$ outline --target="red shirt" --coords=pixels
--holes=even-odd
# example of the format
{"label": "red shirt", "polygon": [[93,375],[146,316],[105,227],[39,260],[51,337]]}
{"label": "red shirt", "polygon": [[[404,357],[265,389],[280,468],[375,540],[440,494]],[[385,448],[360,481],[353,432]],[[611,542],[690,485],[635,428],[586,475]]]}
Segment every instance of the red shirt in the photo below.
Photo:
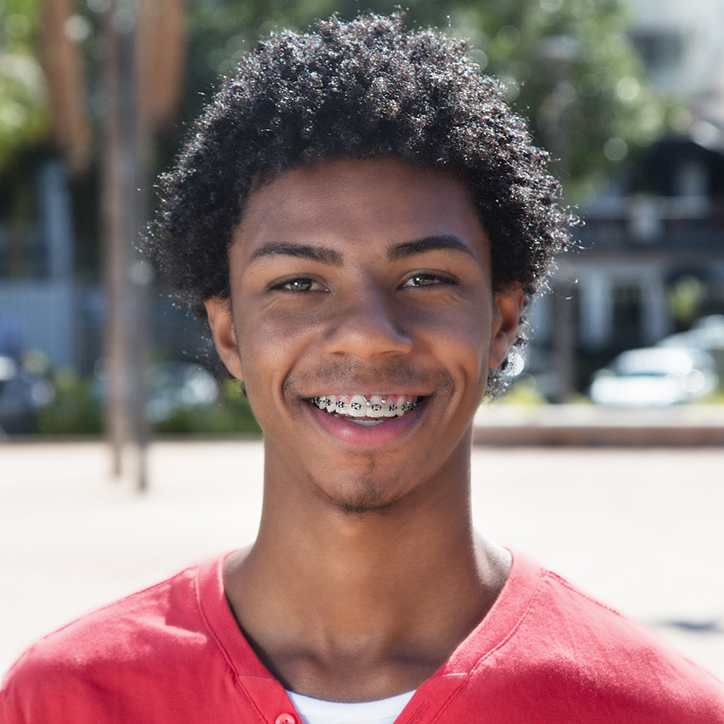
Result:
{"label": "red shirt", "polygon": [[[648,631],[582,594],[558,576],[516,557],[509,579],[491,611],[434,676],[422,683],[398,719],[399,724],[431,724],[479,722],[487,724],[613,724],[724,724],[724,685],[654,638]],[[121,600],[80,619],[37,642],[10,670],[0,695],[1,724],[110,724],[124,722],[136,724],[298,724],[298,717],[282,686],[267,671],[241,634],[224,595],[221,573],[222,557],[192,567],[159,584]]]}

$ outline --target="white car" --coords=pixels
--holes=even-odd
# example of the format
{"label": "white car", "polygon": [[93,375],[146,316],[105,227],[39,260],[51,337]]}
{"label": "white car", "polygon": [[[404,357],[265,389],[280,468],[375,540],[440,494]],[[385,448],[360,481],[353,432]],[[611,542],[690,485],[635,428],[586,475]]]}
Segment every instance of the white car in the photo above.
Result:
{"label": "white car", "polygon": [[668,336],[658,342],[656,347],[681,347],[704,350],[710,352],[724,351],[724,315],[711,315],[699,319],[693,324],[690,330]]}
{"label": "white car", "polygon": [[610,365],[596,373],[588,394],[596,405],[631,407],[661,407],[690,401],[707,395],[719,386],[714,358],[703,350],[669,347],[659,347],[629,350],[616,357]]}

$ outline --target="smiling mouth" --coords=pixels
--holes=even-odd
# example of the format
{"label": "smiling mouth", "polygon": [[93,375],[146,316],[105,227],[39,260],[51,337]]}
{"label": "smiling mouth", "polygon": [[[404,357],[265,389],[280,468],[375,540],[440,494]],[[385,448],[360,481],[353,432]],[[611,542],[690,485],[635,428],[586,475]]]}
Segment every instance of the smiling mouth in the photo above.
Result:
{"label": "smiling mouth", "polygon": [[392,395],[329,395],[310,398],[311,404],[332,416],[344,419],[362,426],[373,426],[381,424],[389,419],[403,416],[416,408],[423,398],[394,394]]}

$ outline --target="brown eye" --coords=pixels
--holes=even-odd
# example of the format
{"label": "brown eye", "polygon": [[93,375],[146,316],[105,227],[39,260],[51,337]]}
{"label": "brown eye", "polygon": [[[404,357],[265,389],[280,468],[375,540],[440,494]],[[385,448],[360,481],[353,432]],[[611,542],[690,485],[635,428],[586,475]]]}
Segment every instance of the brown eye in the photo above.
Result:
{"label": "brown eye", "polygon": [[314,282],[310,279],[304,278],[298,278],[300,279],[295,279],[288,282],[283,287],[295,292],[306,292],[311,290]]}
{"label": "brown eye", "polygon": [[454,284],[453,280],[436,274],[421,273],[411,276],[403,285],[403,287],[425,287],[429,286]]}
{"label": "brown eye", "polygon": [[435,278],[428,275],[414,275],[408,282],[413,286],[429,286],[438,282]]}
{"label": "brown eye", "polygon": [[302,293],[320,291],[325,291],[324,286],[319,282],[311,278],[305,277],[294,277],[279,280],[268,287],[272,291],[285,291],[298,293]]}

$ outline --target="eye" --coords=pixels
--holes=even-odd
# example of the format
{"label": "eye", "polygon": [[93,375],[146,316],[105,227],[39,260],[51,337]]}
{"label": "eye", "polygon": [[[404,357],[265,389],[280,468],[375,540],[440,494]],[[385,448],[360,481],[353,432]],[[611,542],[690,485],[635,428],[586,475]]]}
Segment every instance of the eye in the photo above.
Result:
{"label": "eye", "polygon": [[275,290],[288,291],[297,293],[301,293],[325,290],[322,284],[312,278],[306,277],[294,277],[281,280],[271,285],[269,290]]}
{"label": "eye", "polygon": [[438,274],[430,273],[416,273],[407,279],[402,285],[403,288],[408,287],[424,287],[440,285],[452,285],[456,283],[452,278]]}

